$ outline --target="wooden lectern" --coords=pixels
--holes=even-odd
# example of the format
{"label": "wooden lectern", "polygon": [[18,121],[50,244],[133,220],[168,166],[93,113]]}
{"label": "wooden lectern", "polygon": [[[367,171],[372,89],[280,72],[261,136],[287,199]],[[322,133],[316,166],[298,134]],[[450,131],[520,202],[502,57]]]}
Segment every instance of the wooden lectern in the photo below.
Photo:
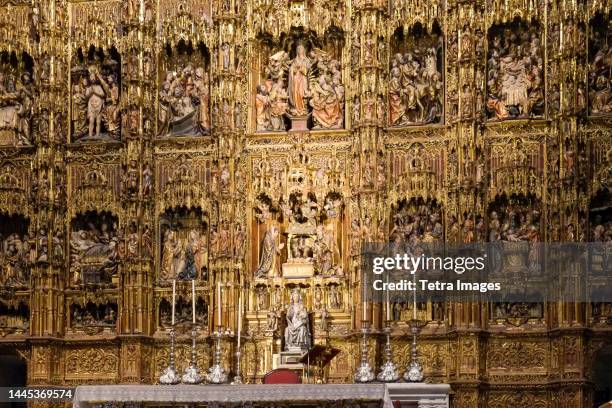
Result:
{"label": "wooden lectern", "polygon": [[339,349],[327,346],[319,345],[315,345],[301,358],[301,363],[306,364],[306,378],[304,383],[310,383],[310,366],[314,366],[314,378],[313,376],[314,383],[324,383],[323,370],[336,355],[340,353]]}

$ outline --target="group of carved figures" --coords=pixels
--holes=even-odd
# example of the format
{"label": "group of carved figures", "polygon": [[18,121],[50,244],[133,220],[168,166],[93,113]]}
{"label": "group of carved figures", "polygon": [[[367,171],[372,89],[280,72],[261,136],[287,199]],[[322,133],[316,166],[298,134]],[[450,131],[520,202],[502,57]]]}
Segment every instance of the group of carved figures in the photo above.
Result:
{"label": "group of carved figures", "polygon": [[192,136],[205,135],[210,132],[211,124],[209,107],[210,101],[209,74],[203,66],[198,66],[194,68],[191,64],[166,72],[159,94],[158,136],[183,136],[188,135]]}
{"label": "group of carved figures", "polygon": [[0,301],[0,332],[2,335],[19,330],[25,331],[28,330],[30,322],[30,310],[25,301],[21,301],[17,304],[6,304]]}
{"label": "group of carved figures", "polygon": [[96,305],[90,302],[85,307],[74,304],[71,308],[71,317],[72,315],[71,325],[73,328],[89,326],[107,326],[111,327],[116,324],[117,314],[117,305],[115,304],[108,303]]}
{"label": "group of carved figures", "polygon": [[[288,222],[287,230],[288,242],[287,261],[312,263],[316,274],[331,276],[335,275],[339,276],[343,274],[340,250],[335,231],[335,220],[340,214],[342,203],[341,199],[329,196],[325,199],[325,203],[322,207],[312,195],[293,195],[289,200],[280,202],[283,215]],[[280,242],[280,233],[279,226],[275,225],[267,229],[262,240],[259,265],[255,273],[255,278],[279,277],[280,273],[279,261],[285,244]],[[329,221],[324,223],[319,220],[323,217],[327,217]],[[260,201],[260,206],[267,203]]]}
{"label": "group of carved figures", "polygon": [[[191,300],[181,297],[177,298],[175,306],[175,325],[190,325],[193,319],[192,312],[192,307]],[[208,320],[208,305],[200,298],[198,298],[195,307],[195,316],[196,324],[202,327],[206,327]],[[171,304],[163,299],[160,305],[159,325],[162,327],[170,327],[172,324],[172,314]]]}
{"label": "group of carved figures", "polygon": [[206,235],[199,230],[193,229],[188,231],[172,229],[167,229],[163,236],[163,246],[161,255],[160,280],[170,280],[174,279],[187,280],[196,279],[205,277],[208,259],[208,249]]}
{"label": "group of carved figures", "polygon": [[113,276],[117,274],[118,263],[124,254],[122,238],[116,231],[115,226],[111,225],[109,221],[102,219],[98,222],[90,221],[85,226],[72,230],[70,238],[72,284],[89,284],[110,283]]}
{"label": "group of carved figures", "polygon": [[528,118],[542,116],[544,112],[544,99],[543,56],[540,35],[537,26],[533,25],[526,27],[521,25],[502,26],[493,34],[489,46],[489,52],[487,66],[487,87],[488,91],[487,108],[488,116],[499,120],[522,117]]}
{"label": "group of carved figures", "polygon": [[398,126],[409,124],[417,124],[436,123],[440,122],[442,115],[444,91],[442,74],[439,69],[438,54],[438,46],[416,47],[412,52],[396,53],[391,62],[390,79],[388,87],[389,91],[389,125]]}
{"label": "group of carved figures", "polygon": [[504,208],[503,212],[493,211],[489,214],[489,219],[488,223],[489,229],[489,242],[501,241],[514,242],[519,242],[523,241],[536,242],[540,240],[539,212],[524,206],[515,206],[509,205]]}
{"label": "group of carved figures", "polygon": [[31,145],[32,141],[31,133],[34,102],[34,89],[31,74],[27,72],[23,72],[20,76],[7,72],[0,71],[0,145],[11,145],[22,146]]}
{"label": "group of carved figures", "polygon": [[120,110],[120,90],[118,82],[119,73],[118,62],[112,60],[107,63],[93,63],[86,67],[79,65],[72,69],[72,125],[73,141],[80,141],[119,140],[120,136],[121,117]]}
{"label": "group of carved figures", "polygon": [[29,278],[29,266],[33,252],[33,248],[31,244],[30,239],[27,235],[21,236],[17,233],[13,233],[5,237],[0,236],[0,285],[5,286],[20,286],[28,284]]}
{"label": "group of carved figures", "polygon": [[341,67],[339,62],[331,57],[328,53],[320,49],[312,49],[308,54],[304,45],[298,44],[295,50],[296,56],[291,60],[288,53],[282,49],[270,56],[266,72],[264,83],[258,86],[256,98],[256,122],[258,131],[273,131],[286,130],[285,123],[285,117],[305,117],[312,113],[313,127],[317,129],[335,129],[343,127],[345,90],[342,81]]}
{"label": "group of carved figures", "polygon": [[390,235],[391,241],[397,244],[401,244],[405,242],[411,245],[415,245],[421,243],[432,243],[442,241],[444,230],[441,221],[441,210],[434,204],[415,204],[401,207],[394,215],[394,226]]}
{"label": "group of carved figures", "polygon": [[596,50],[591,62],[590,76],[589,80],[590,94],[589,98],[590,102],[590,114],[603,114],[612,112],[612,92],[611,88],[612,72],[612,22],[609,22],[607,29],[601,30],[593,30],[590,41],[592,49]]}

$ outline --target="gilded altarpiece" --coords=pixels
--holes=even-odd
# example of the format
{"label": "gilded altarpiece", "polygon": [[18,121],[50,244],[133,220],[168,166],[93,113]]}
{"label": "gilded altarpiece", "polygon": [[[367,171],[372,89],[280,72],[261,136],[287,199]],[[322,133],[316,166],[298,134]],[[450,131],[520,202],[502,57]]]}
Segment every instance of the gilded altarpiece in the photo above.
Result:
{"label": "gilded altarpiece", "polygon": [[[606,1],[359,1],[142,0],[56,1],[0,0],[0,353],[19,355],[27,363],[29,384],[154,383],[167,365],[173,278],[176,282],[176,368],[182,372],[191,359],[191,279],[196,283],[197,366],[208,369],[213,359],[212,334],[222,326],[221,362],[229,372],[235,371],[238,304],[243,304],[241,365],[244,381],[257,384],[278,362],[278,356],[294,339],[284,336],[289,308],[301,303],[312,343],[338,348],[340,352],[318,376],[322,382],[352,382],[362,348],[362,315],[370,327],[368,360],[377,370],[384,359],[385,307],[361,304],[360,251],[362,242],[502,242],[610,241],[611,85],[610,3]],[[427,381],[453,385],[453,407],[592,407],[595,396],[590,382],[599,350],[610,345],[611,304],[552,302],[482,304],[468,299],[454,303],[418,302],[415,314],[426,322],[417,347]],[[412,347],[407,327],[413,304],[391,304],[391,333],[394,362],[404,370]],[[526,262],[516,267],[527,274],[537,262]]]}

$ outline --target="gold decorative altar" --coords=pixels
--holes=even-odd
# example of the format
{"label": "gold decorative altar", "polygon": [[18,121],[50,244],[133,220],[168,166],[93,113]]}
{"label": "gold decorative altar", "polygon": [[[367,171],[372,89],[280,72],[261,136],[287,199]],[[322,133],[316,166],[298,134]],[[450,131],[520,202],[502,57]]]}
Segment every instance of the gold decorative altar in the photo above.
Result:
{"label": "gold decorative altar", "polygon": [[[228,370],[234,370],[239,298],[243,298],[241,371],[246,382],[257,383],[279,363],[291,294],[299,292],[308,315],[313,343],[340,349],[319,380],[329,383],[352,383],[361,351],[360,244],[366,242],[611,241],[610,207],[612,106],[611,9],[609,0],[431,0],[90,0],[0,0],[0,354],[17,354],[26,361],[28,384],[155,383],[168,363],[173,279],[178,279],[175,317],[177,370],[182,373],[191,356],[192,302],[197,328],[197,364],[202,370],[212,366],[214,317],[222,315],[221,364]],[[451,383],[453,407],[593,407],[592,371],[599,350],[611,344],[612,307],[606,303],[520,303],[493,305],[466,300],[458,303],[419,303],[417,317],[427,322],[418,340],[419,357],[429,383]],[[414,311],[411,304],[393,303],[391,333],[394,361],[403,371],[410,358],[411,339],[407,323]],[[368,358],[377,371],[384,359],[384,309],[375,303],[364,311],[372,328]],[[195,300],[189,283],[179,279],[196,279]]]}

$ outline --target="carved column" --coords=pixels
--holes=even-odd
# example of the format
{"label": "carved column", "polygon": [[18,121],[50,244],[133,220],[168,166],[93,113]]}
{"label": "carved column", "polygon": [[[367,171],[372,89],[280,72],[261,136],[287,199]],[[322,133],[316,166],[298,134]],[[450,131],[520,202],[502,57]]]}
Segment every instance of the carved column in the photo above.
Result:
{"label": "carved column", "polygon": [[[65,271],[65,233],[64,210],[66,206],[65,197],[65,184],[64,145],[66,141],[67,115],[64,92],[67,87],[67,62],[65,52],[67,15],[65,3],[49,0],[40,3],[41,17],[38,28],[38,34],[46,52],[45,58],[48,62],[48,76],[43,80],[38,82],[40,92],[36,138],[37,148],[33,168],[36,178],[37,191],[35,207],[38,213],[36,220],[36,263],[32,275],[32,286],[31,335],[39,337],[54,337],[63,335],[65,314],[63,292],[67,275]],[[53,343],[41,342],[33,345],[32,355],[39,358],[39,366],[33,367],[30,382],[50,382],[60,379],[58,349]],[[39,69],[45,62],[41,55],[36,65]]]}
{"label": "carved column", "polygon": [[243,138],[244,115],[246,104],[246,73],[243,56],[246,51],[244,26],[242,22],[245,16],[244,4],[236,0],[227,2],[220,2],[214,9],[214,42],[211,62],[213,83],[212,94],[213,112],[213,133],[216,144],[215,180],[211,194],[216,207],[217,217],[212,228],[217,238],[215,248],[211,248],[213,273],[217,280],[225,286],[222,306],[216,303],[214,307],[222,307],[224,327],[232,331],[236,331],[238,301],[243,259],[241,254],[233,253],[235,239],[242,239],[242,232],[246,226],[244,202],[240,200],[241,192],[237,187],[242,173],[239,169],[239,163]]}
{"label": "carved column", "polygon": [[[128,3],[123,16],[124,35],[121,39],[121,50],[123,55],[121,112],[123,116],[122,131],[123,150],[122,161],[123,174],[121,199],[123,203],[124,217],[121,223],[124,257],[122,264],[120,333],[124,335],[121,345],[122,382],[139,382],[150,374],[148,357],[150,346],[144,337],[153,334],[155,323],[153,296],[153,286],[156,278],[154,264],[153,237],[155,229],[155,209],[154,164],[152,143],[154,136],[156,112],[155,106],[157,81],[154,50],[158,47],[151,3],[145,0]],[[136,183],[129,183],[132,178]]]}

